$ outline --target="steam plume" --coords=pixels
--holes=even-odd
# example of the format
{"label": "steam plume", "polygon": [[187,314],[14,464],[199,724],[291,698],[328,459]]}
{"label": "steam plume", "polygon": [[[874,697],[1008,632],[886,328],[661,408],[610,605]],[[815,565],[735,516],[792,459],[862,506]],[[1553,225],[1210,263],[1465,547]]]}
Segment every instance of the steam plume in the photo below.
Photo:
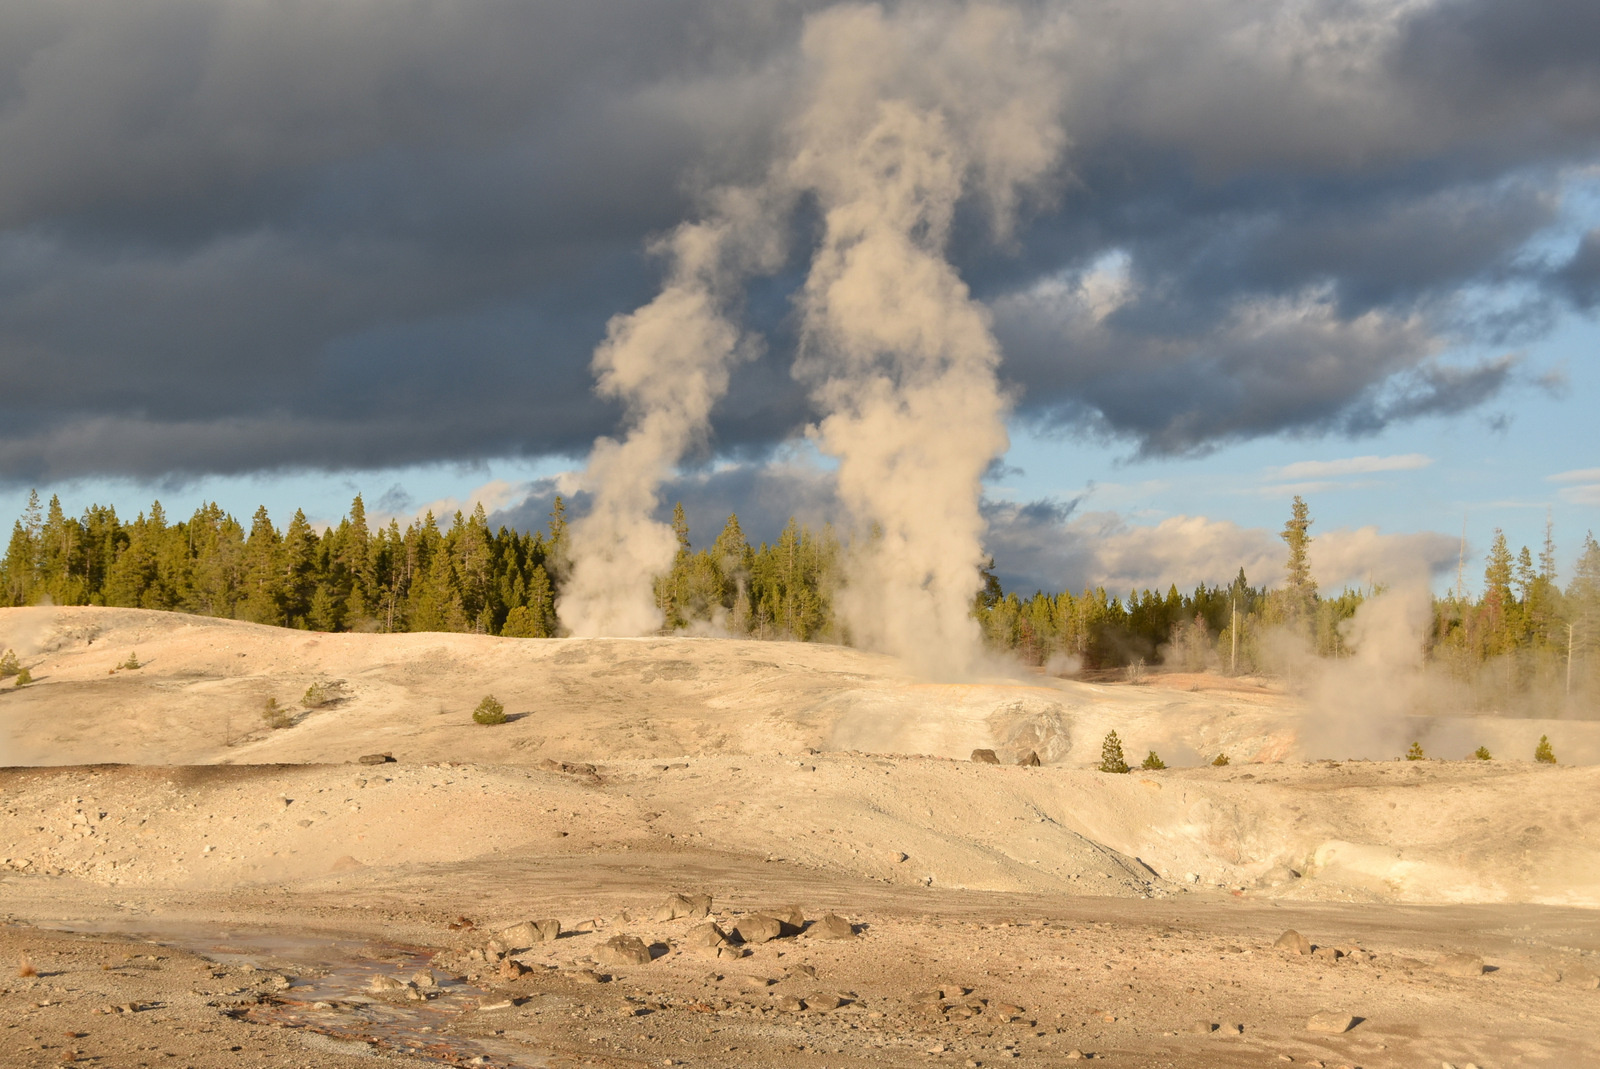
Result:
{"label": "steam plume", "polygon": [[732,364],[751,353],[726,311],[745,273],[778,257],[777,232],[766,223],[770,213],[755,193],[728,189],[719,195],[712,219],[679,227],[658,248],[670,261],[668,282],[652,302],[628,315],[613,317],[593,360],[599,394],[623,401],[627,431],[621,441],[603,436],[594,445],[581,482],[592,491],[592,510],[574,524],[573,550],[557,611],[565,627],[576,636],[639,635],[657,630],[663,619],[653,597],[653,578],[670,568],[677,544],[671,528],[653,518],[661,485],[687,451],[707,434],[711,409],[726,390]]}
{"label": "steam plume", "polygon": [[797,187],[813,192],[824,214],[823,236],[801,296],[805,335],[797,370],[825,415],[813,433],[822,451],[838,458],[839,497],[871,539],[856,546],[837,606],[856,641],[951,675],[969,670],[979,651],[979,634],[969,610],[979,587],[984,525],[979,509],[982,472],[1007,448],[1006,403],[995,373],[1001,356],[985,309],[975,301],[944,253],[958,202],[974,186],[986,196],[997,233],[1007,234],[1019,187],[1040,177],[1063,141],[1053,118],[1050,74],[1019,42],[1036,40],[1019,16],[1004,8],[978,6],[890,17],[877,7],[836,8],[812,20],[803,49],[814,76],[810,103],[798,125],[798,146],[788,174]]}
{"label": "steam plume", "polygon": [[804,335],[796,370],[825,416],[812,433],[822,450],[838,459],[839,496],[860,529],[874,533],[853,556],[839,610],[856,641],[957,674],[971,666],[980,645],[969,607],[979,587],[983,528],[979,507],[981,473],[1006,449],[1006,401],[995,374],[1000,357],[987,314],[947,259],[946,248],[959,202],[973,197],[985,204],[995,235],[1006,240],[1021,195],[1036,187],[1065,144],[1059,125],[1059,64],[1049,61],[1050,29],[1004,5],[929,5],[890,12],[876,6],[839,5],[809,19],[802,43],[803,103],[781,143],[787,146],[757,190],[725,193],[710,222],[682,227],[667,242],[672,265],[667,286],[651,304],[612,322],[594,361],[601,393],[625,402],[629,430],[623,440],[597,440],[584,479],[595,495],[593,510],[575,529],[573,560],[559,608],[567,629],[578,635],[646,633],[660,626],[651,580],[670,566],[676,544],[670,529],[652,518],[661,484],[687,449],[706,432],[709,415],[743,349],[727,311],[743,278],[780,264],[777,218],[798,196],[812,195],[823,214],[822,236],[799,301]]}

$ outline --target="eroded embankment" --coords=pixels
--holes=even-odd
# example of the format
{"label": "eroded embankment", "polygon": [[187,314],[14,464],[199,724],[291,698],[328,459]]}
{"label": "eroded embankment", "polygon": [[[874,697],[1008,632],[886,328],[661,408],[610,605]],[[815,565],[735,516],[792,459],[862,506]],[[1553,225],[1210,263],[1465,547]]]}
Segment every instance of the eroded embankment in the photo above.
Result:
{"label": "eroded embankment", "polygon": [[1600,846],[1585,831],[1600,815],[1600,770],[1437,762],[1292,764],[1109,775],[1055,767],[1029,768],[891,756],[819,754],[799,757],[716,756],[545,769],[457,764],[46,768],[0,770],[2,864],[17,874],[65,874],[105,885],[211,888],[324,879],[346,870],[641,850],[783,858],[811,868],[892,884],[1138,896],[1221,886],[1281,897],[1443,902],[1533,902],[1600,906]]}

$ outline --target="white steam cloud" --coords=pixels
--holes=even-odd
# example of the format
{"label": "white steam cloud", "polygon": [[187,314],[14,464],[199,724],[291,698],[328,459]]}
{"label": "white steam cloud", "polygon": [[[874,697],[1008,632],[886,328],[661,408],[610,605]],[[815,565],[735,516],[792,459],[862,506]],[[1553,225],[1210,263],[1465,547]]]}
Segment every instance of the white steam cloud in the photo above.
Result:
{"label": "white steam cloud", "polygon": [[944,255],[957,204],[973,184],[986,194],[999,231],[1006,232],[1019,186],[1038,180],[1063,142],[1045,88],[1053,82],[1021,48],[1029,30],[1014,13],[994,7],[973,7],[955,16],[890,17],[873,7],[832,10],[810,24],[803,49],[815,72],[811,101],[800,123],[800,146],[790,172],[797,186],[814,192],[824,217],[824,234],[801,296],[805,333],[798,373],[813,385],[813,398],[826,415],[814,432],[821,451],[838,458],[839,497],[868,536],[854,548],[837,608],[855,640],[948,673],[964,673],[979,653],[979,634],[969,610],[979,587],[984,523],[979,510],[982,472],[1006,449],[1006,403],[995,374],[1001,356],[985,309],[974,298]]}
{"label": "white steam cloud", "polygon": [[1062,81],[1053,28],[1010,6],[968,3],[889,11],[874,5],[840,5],[810,19],[801,48],[807,90],[762,188],[725,196],[712,222],[682,228],[669,240],[672,267],[666,287],[651,304],[613,322],[595,360],[602,394],[624,400],[630,426],[624,440],[598,440],[583,480],[594,494],[594,510],[574,529],[574,554],[559,611],[574,634],[641,634],[660,626],[651,580],[670,565],[675,546],[670,530],[652,518],[662,483],[705,428],[742,348],[728,311],[738,284],[749,272],[776,269],[778,210],[808,196],[822,214],[822,233],[801,294],[802,350],[796,369],[824,416],[813,432],[819,448],[837,459],[839,496],[859,529],[838,609],[854,640],[953,674],[973,666],[980,638],[969,612],[982,561],[981,475],[1006,446],[1006,399],[995,376],[1000,356],[986,309],[974,298],[944,254],[960,202],[981,201],[998,238],[1007,239],[1019,201],[1040,185],[1066,143],[1059,121]]}
{"label": "white steam cloud", "polygon": [[671,528],[653,518],[662,484],[686,452],[707,434],[712,407],[725,391],[733,363],[752,352],[727,314],[739,282],[751,270],[772,265],[780,249],[767,206],[751,193],[729,189],[719,194],[712,220],[681,226],[660,244],[670,263],[668,283],[652,302],[630,314],[613,318],[593,361],[600,395],[623,401],[628,431],[621,441],[605,436],[596,441],[580,483],[592,492],[592,509],[576,523],[558,613],[566,629],[578,636],[641,635],[658,629],[663,621],[653,595],[653,578],[670,567],[677,545]]}

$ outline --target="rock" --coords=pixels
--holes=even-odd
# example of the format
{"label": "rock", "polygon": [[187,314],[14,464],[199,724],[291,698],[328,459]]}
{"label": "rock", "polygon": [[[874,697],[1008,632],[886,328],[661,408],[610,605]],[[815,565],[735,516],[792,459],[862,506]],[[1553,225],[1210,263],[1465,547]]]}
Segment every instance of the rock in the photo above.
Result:
{"label": "rock", "polygon": [[837,995],[824,993],[816,993],[805,997],[804,1001],[807,1008],[814,1010],[834,1010],[843,1005],[844,1000]]}
{"label": "rock", "polygon": [[591,969],[579,969],[567,975],[575,982],[583,984],[598,984],[606,982],[608,978]]}
{"label": "rock", "polygon": [[774,1000],[773,1006],[780,1011],[797,1013],[806,1008],[804,1002],[798,998],[791,996],[780,996]]}
{"label": "rock", "polygon": [[501,962],[498,974],[501,980],[508,981],[516,980],[531,972],[530,968],[513,958],[508,957]]}
{"label": "rock", "polygon": [[783,933],[783,925],[778,919],[760,914],[753,914],[737,919],[731,932],[739,941],[749,944],[767,942],[780,937]]}
{"label": "rock", "polygon": [[1330,962],[1337,962],[1340,958],[1344,956],[1343,952],[1338,948],[1326,946],[1318,946],[1312,952],[1312,957],[1317,960],[1324,960]]}
{"label": "rock", "polygon": [[673,894],[654,912],[653,919],[658,922],[665,922],[691,916],[692,905],[687,898],[680,894]]}
{"label": "rock", "polygon": [[552,942],[559,938],[562,928],[560,921],[554,918],[540,919],[533,922],[541,942]]}
{"label": "rock", "polygon": [[1322,1011],[1313,1015],[1308,1021],[1306,1027],[1308,1031],[1323,1034],[1343,1034],[1355,1025],[1355,1017],[1350,1014],[1326,1011]]}
{"label": "rock", "polygon": [[1274,948],[1283,950],[1300,955],[1307,956],[1312,953],[1312,947],[1309,941],[1297,931],[1287,930],[1281,934],[1274,944]]}
{"label": "rock", "polygon": [[649,964],[652,959],[649,947],[636,936],[619,935],[610,938],[595,951],[594,958],[598,964],[620,966]]}
{"label": "rock", "polygon": [[744,948],[725,943],[715,948],[715,955],[719,958],[732,959],[736,959],[749,956],[750,951]]}
{"label": "rock", "polygon": [[497,962],[509,952],[509,948],[504,941],[497,937],[492,937],[485,945],[484,952],[487,961]]}
{"label": "rock", "polygon": [[1549,968],[1536,968],[1529,975],[1529,979],[1537,983],[1554,985],[1562,981],[1562,972]]}
{"label": "rock", "polygon": [[523,921],[500,930],[495,937],[510,951],[518,951],[527,950],[544,940],[536,923],[532,921]]}
{"label": "rock", "polygon": [[856,934],[855,927],[846,919],[836,914],[830,913],[825,915],[811,926],[809,933],[813,938],[828,939],[844,939],[853,938]]}
{"label": "rock", "polygon": [[1196,1022],[1187,1027],[1186,1031],[1191,1034],[1210,1035],[1217,1027],[1214,1023],[1207,1021]]}
{"label": "rock", "polygon": [[1564,977],[1564,982],[1584,990],[1593,990],[1600,989],[1600,978],[1584,969],[1569,970]]}
{"label": "rock", "polygon": [[1018,765],[1024,767],[1039,767],[1042,763],[1036,751],[1032,750],[1028,750],[1019,757],[1017,761]]}
{"label": "rock", "polygon": [[410,982],[418,988],[431,989],[438,986],[437,978],[431,970],[423,969],[413,974]]}
{"label": "rock", "polygon": [[1238,1036],[1243,1034],[1243,1026],[1236,1023],[1229,1024],[1225,1023],[1220,1026],[1218,1030],[1218,1034],[1226,1036]]}
{"label": "rock", "polygon": [[802,929],[807,922],[803,912],[798,905],[791,904],[761,911],[766,915],[779,920],[786,928],[785,934],[792,934]]}
{"label": "rock", "polygon": [[380,754],[371,754],[363,755],[358,758],[358,763],[364,765],[379,765],[387,763],[394,763],[396,760],[391,753],[382,753]]}
{"label": "rock", "polygon": [[413,990],[411,985],[390,976],[380,974],[372,977],[367,988],[374,995],[381,998],[403,998],[409,990]]}
{"label": "rock", "polygon": [[1073,1048],[1067,1052],[1065,1056],[1067,1060],[1080,1060],[1087,1057],[1081,1049]]}
{"label": "rock", "polygon": [[1465,953],[1443,955],[1435,964],[1434,970],[1442,975],[1459,978],[1480,977],[1484,971],[1484,965],[1481,956]]}
{"label": "rock", "polygon": [[708,922],[692,929],[684,936],[682,941],[684,945],[693,948],[715,948],[727,942],[727,936],[718,925],[712,922]]}
{"label": "rock", "polygon": [[993,764],[998,765],[999,761],[995,751],[991,749],[973,749],[970,760],[975,763]]}

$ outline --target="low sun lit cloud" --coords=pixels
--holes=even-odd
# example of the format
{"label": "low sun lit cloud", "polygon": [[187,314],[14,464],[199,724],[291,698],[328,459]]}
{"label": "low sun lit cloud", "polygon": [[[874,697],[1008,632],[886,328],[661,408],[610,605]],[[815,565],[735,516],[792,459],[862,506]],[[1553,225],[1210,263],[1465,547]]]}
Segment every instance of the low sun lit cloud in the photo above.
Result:
{"label": "low sun lit cloud", "polygon": [[1368,455],[1324,461],[1303,461],[1268,470],[1268,478],[1279,480],[1306,480],[1385,472],[1418,470],[1433,465],[1434,459],[1424,454],[1412,453],[1387,456]]}
{"label": "low sun lit cloud", "polygon": [[1558,484],[1562,484],[1558,492],[1562,500],[1571,504],[1590,506],[1600,506],[1600,468],[1589,468],[1572,470],[1547,476],[1546,481]]}

